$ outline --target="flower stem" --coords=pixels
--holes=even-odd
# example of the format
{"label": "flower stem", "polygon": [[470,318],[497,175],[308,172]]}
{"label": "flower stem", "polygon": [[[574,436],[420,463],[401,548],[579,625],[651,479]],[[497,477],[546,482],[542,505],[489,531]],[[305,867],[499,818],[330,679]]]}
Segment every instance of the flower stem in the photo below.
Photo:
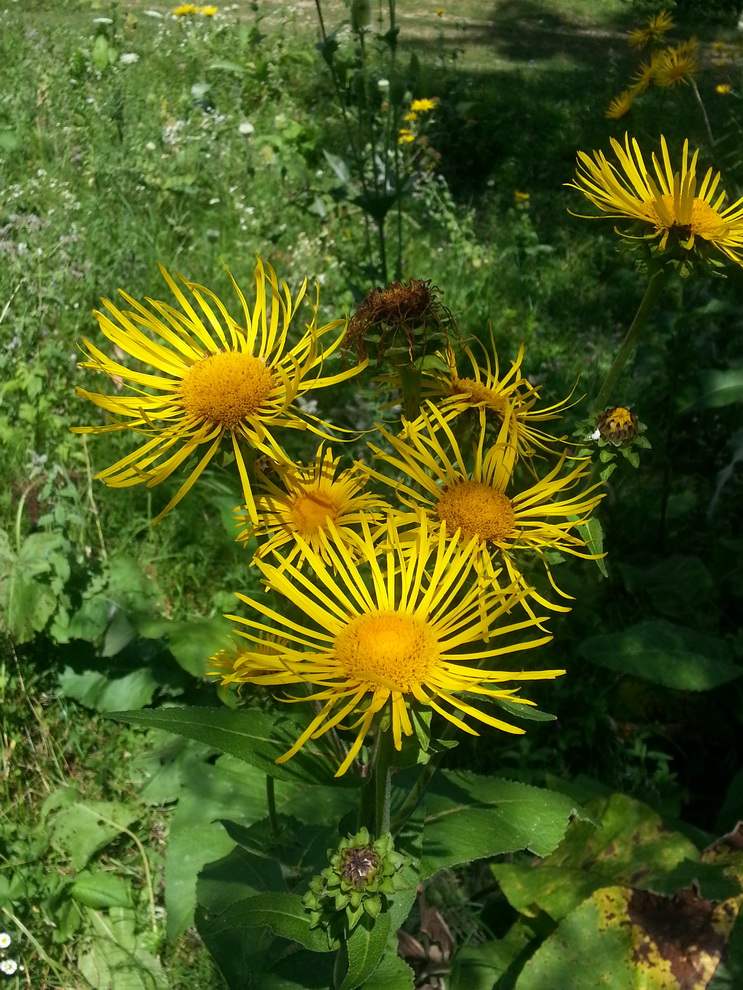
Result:
{"label": "flower stem", "polygon": [[594,405],[593,410],[594,417],[601,414],[607,404],[607,400],[617,380],[648,321],[649,316],[671,274],[671,269],[668,267],[657,270],[651,277],[642,300],[632,323],[604,381]]}
{"label": "flower stem", "polygon": [[403,416],[410,421],[414,421],[420,413],[421,391],[421,380],[422,376],[420,370],[412,366],[401,366],[397,368],[402,395]]}

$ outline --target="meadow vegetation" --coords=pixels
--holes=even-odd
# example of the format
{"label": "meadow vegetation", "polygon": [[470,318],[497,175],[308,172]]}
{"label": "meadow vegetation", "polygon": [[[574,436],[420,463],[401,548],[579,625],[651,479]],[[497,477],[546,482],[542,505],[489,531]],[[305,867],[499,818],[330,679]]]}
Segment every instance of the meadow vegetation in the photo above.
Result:
{"label": "meadow vegetation", "polygon": [[[502,370],[526,347],[522,371],[548,407],[573,394],[558,426],[576,452],[590,448],[592,404],[647,289],[636,249],[573,187],[577,156],[633,134],[649,159],[664,134],[676,161],[685,138],[722,177],[730,203],[743,194],[743,53],[732,3],[676,2],[668,45],[698,38],[695,66],[677,86],[648,86],[622,117],[606,117],[611,101],[629,86],[644,55],[627,45],[627,33],[662,8],[623,0],[461,0],[455,11],[418,2],[398,11],[399,34],[388,37],[388,5],[370,5],[371,31],[362,35],[349,28],[350,5],[323,2],[324,37],[313,5],[239,1],[208,13],[104,0],[5,1],[0,15],[0,426],[0,689],[3,755],[0,855],[0,956],[20,966],[2,979],[16,987],[198,988],[248,985],[225,932],[202,941],[231,870],[255,868],[252,848],[266,812],[266,777],[230,750],[106,714],[236,705],[245,700],[207,675],[208,660],[227,643],[236,591],[262,602],[261,576],[235,538],[234,508],[245,502],[232,458],[221,450],[177,508],[152,524],[184,478],[112,490],[93,477],[134,449],[127,434],[77,435],[70,428],[104,421],[75,387],[106,390],[80,362],[82,338],[106,349],[92,313],[123,290],[136,300],[167,298],[158,263],[228,299],[233,276],[248,295],[257,254],[296,291],[306,277],[319,283],[319,326],[352,314],[370,290],[394,280],[429,280],[462,341],[495,342]],[[743,819],[741,500],[743,445],[743,266],[722,258],[703,272],[675,271],[612,398],[640,419],[647,446],[592,448],[593,480],[606,479],[599,510],[605,562],[547,554],[557,585],[574,599],[571,612],[550,614],[551,639],[534,662],[567,676],[529,685],[528,697],[557,718],[529,721],[527,735],[460,735],[444,762],[462,781],[503,779],[555,797],[533,812],[563,821],[556,842],[485,859],[473,844],[470,865],[433,870],[404,927],[417,986],[437,987],[435,944],[453,989],[592,987],[590,972],[549,984],[566,960],[548,958],[558,925],[576,953],[593,960],[605,951],[588,913],[631,901],[634,923],[656,934],[678,987],[730,990],[743,982],[739,819]],[[298,877],[308,865],[296,845],[309,833],[325,855],[323,823],[354,807],[351,787],[336,793],[292,776],[277,781],[272,813],[281,820],[285,873]],[[371,371],[316,392],[314,413],[352,435],[351,458],[369,458],[364,431],[396,417]],[[691,917],[701,901],[708,905],[700,961],[682,973],[683,941],[661,938],[667,904]],[[321,965],[305,982],[281,960],[259,988],[330,987],[334,974]],[[392,965],[363,985],[391,990],[414,985]],[[494,808],[507,797],[479,782],[468,797]],[[341,376],[356,356],[337,352],[322,371]],[[291,456],[307,459],[304,433],[284,441]],[[615,987],[629,987],[625,957],[617,950]],[[315,831],[285,837],[298,819]]]}

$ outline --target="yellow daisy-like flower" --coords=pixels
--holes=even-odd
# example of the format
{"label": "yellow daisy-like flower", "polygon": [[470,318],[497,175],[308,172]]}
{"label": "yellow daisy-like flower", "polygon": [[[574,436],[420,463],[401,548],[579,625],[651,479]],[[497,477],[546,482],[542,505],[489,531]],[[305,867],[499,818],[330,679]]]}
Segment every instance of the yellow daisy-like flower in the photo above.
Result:
{"label": "yellow daisy-like flower", "polygon": [[630,46],[640,48],[651,42],[659,41],[666,33],[674,27],[674,23],[670,15],[667,11],[663,10],[658,14],[651,17],[643,28],[636,29],[628,33],[628,42]]}
{"label": "yellow daisy-like flower", "polygon": [[671,87],[681,83],[685,84],[698,73],[699,67],[698,42],[693,38],[688,41],[681,43],[673,48],[666,49],[659,53],[653,77],[655,84],[662,87]]}
{"label": "yellow daisy-like flower", "polygon": [[365,520],[369,526],[377,525],[390,508],[384,500],[363,490],[369,479],[369,473],[359,465],[339,472],[339,457],[333,457],[333,450],[321,444],[312,464],[277,469],[283,488],[264,475],[260,482],[266,493],[257,497],[256,504],[259,522],[251,526],[249,518],[244,520],[248,525],[237,538],[244,542],[255,536],[260,542],[254,561],[289,545],[290,549],[285,559],[290,563],[297,559],[297,565],[300,569],[305,561],[300,552],[303,545],[309,545],[313,552],[329,562],[327,546],[331,523],[337,537],[343,539],[352,554],[364,548],[359,532],[361,521]]}
{"label": "yellow daisy-like flower", "polygon": [[[234,646],[221,650],[208,660],[209,668],[206,672],[207,676],[219,677],[223,686],[230,686],[237,687],[238,693],[242,692],[245,682],[239,677],[239,670],[242,665],[246,650],[242,645],[235,644]],[[287,647],[287,641],[273,634],[265,633],[256,642],[252,643],[250,648],[247,652],[254,667],[259,656],[274,658],[282,653]],[[270,663],[265,666],[266,672],[273,670]]]}
{"label": "yellow daisy-like flower", "polygon": [[715,88],[715,92],[721,95],[725,95],[729,94],[732,90],[732,85],[728,83],[729,84],[718,84]]}
{"label": "yellow daisy-like flower", "polygon": [[199,12],[198,6],[193,4],[182,4],[173,9],[172,13],[176,16],[184,16],[193,15]]}
{"label": "yellow daisy-like flower", "polygon": [[425,98],[413,100],[409,109],[411,113],[415,114],[423,112],[430,112],[434,110],[438,103],[438,99],[432,99]]}
{"label": "yellow daisy-like flower", "polygon": [[634,101],[636,91],[631,88],[624,91],[612,99],[605,113],[606,119],[618,119],[628,113]]}
{"label": "yellow daisy-like flower", "polygon": [[640,94],[645,91],[654,80],[660,57],[660,53],[656,51],[652,53],[649,61],[645,62],[641,62],[633,77],[633,83],[629,90],[635,96]]}
{"label": "yellow daisy-like flower", "polygon": [[[182,279],[186,293],[162,267],[161,271],[182,311],[165,302],[148,299],[149,308],[121,291],[133,310],[121,310],[107,300],[103,301],[108,313],[95,312],[101,329],[113,345],[155,371],[136,371],[114,360],[86,339],[82,342],[90,359],[81,366],[99,371],[128,386],[133,395],[105,395],[78,388],[78,393],[113,416],[110,425],[72,428],[76,433],[99,433],[128,430],[150,438],[138,449],[95,476],[111,487],[128,487],[144,482],[149,488],[161,483],[205,444],[207,448],[179,491],[158,516],[157,522],[188,492],[228,436],[234,451],[249,517],[258,522],[243,444],[251,457],[257,452],[284,463],[290,462],[273,433],[283,428],[307,429],[326,437],[327,424],[299,412],[294,401],[309,390],[333,385],[358,373],[359,367],[321,378],[323,362],[342,342],[345,324],[341,319],[317,328],[317,300],[312,309],[312,320],[296,343],[289,345],[289,330],[306,289],[306,280],[293,301],[287,285],[259,259],[255,271],[255,301],[252,311],[234,279],[232,283],[241,306],[241,321],[231,315],[211,289]],[[322,348],[320,340],[340,328],[341,332]]]}
{"label": "yellow daisy-like flower", "polygon": [[205,16],[210,17],[215,15],[218,11],[218,7],[213,5],[209,5],[200,7],[200,13]]}
{"label": "yellow daisy-like flower", "polygon": [[550,636],[498,646],[491,643],[535,625],[532,620],[509,623],[505,616],[520,594],[505,595],[496,588],[484,589],[467,580],[472,576],[472,545],[460,546],[448,541],[444,527],[433,537],[424,519],[420,517],[414,552],[403,550],[393,521],[390,526],[387,551],[379,552],[367,526],[363,526],[367,563],[360,566],[351,556],[343,539],[332,534],[328,544],[333,572],[307,544],[303,549],[312,570],[308,573],[282,561],[278,567],[259,560],[258,565],[271,588],[292,604],[299,621],[272,609],[262,601],[237,594],[257,618],[228,617],[241,625],[236,632],[250,643],[259,643],[267,631],[280,637],[289,645],[274,657],[244,651],[232,679],[265,686],[312,685],[314,693],[284,697],[285,702],[313,702],[318,712],[290,749],[277,760],[279,764],[291,758],[308,742],[335,728],[348,728],[356,735],[335,776],[343,775],[356,757],[373,723],[388,715],[396,750],[414,730],[410,711],[432,709],[466,733],[479,734],[463,719],[468,718],[513,734],[524,731],[472,705],[462,694],[533,704],[515,695],[516,688],[497,686],[506,682],[553,678],[565,672],[561,670],[508,672],[483,668],[484,661],[544,644]]}
{"label": "yellow daisy-like flower", "polygon": [[551,452],[551,445],[566,440],[565,436],[555,437],[541,431],[536,425],[560,418],[560,412],[568,406],[571,396],[551,406],[540,409],[535,408],[539,398],[540,386],[533,386],[521,373],[525,345],[522,345],[508,372],[501,375],[492,330],[490,336],[490,351],[478,340],[482,356],[479,362],[469,345],[462,348],[471,368],[470,376],[459,376],[456,352],[449,345],[439,356],[447,366],[446,371],[428,370],[424,372],[422,396],[435,401],[447,421],[469,411],[477,410],[482,428],[489,417],[495,417],[500,425],[509,415],[512,433],[510,438],[520,457],[532,457],[537,449]]}
{"label": "yellow daisy-like flower", "polygon": [[624,147],[613,138],[610,142],[619,162],[618,167],[608,161],[603,152],[597,151],[591,156],[579,151],[576,182],[566,184],[577,189],[608,216],[619,219],[626,218],[651,227],[648,233],[627,232],[624,236],[656,240],[663,251],[670,241],[688,252],[699,246],[699,241],[711,245],[738,264],[743,265],[743,198],[723,209],[726,193],[718,189],[722,176],[709,168],[700,184],[697,179],[698,150],[689,158],[689,140],[684,142],[680,171],[673,169],[665,139],[661,136],[662,161],[652,155],[653,176],[646,164],[637,141],[625,135]]}
{"label": "yellow daisy-like flower", "polygon": [[[388,464],[417,485],[417,489],[374,471],[376,478],[394,487],[400,501],[416,513],[423,510],[433,525],[444,526],[455,543],[477,538],[472,550],[476,570],[486,583],[496,578],[502,565],[512,581],[523,581],[512,556],[519,551],[535,552],[542,560],[555,591],[567,598],[555,585],[543,553],[553,551],[594,559],[586,550],[586,541],[576,533],[603,497],[599,484],[576,495],[568,493],[588,477],[591,459],[580,459],[563,475],[568,454],[563,454],[553,469],[529,487],[514,491],[515,449],[510,439],[511,429],[506,416],[496,442],[485,451],[486,430],[481,429],[472,467],[468,467],[457,439],[440,411],[429,402],[429,410],[408,426],[404,437],[394,437],[381,427],[380,431],[395,453],[389,454],[370,443],[375,458]],[[530,588],[528,594],[547,608],[558,608]]]}
{"label": "yellow daisy-like flower", "polygon": [[401,128],[398,133],[398,144],[412,143],[415,139],[415,135],[413,131],[408,128]]}

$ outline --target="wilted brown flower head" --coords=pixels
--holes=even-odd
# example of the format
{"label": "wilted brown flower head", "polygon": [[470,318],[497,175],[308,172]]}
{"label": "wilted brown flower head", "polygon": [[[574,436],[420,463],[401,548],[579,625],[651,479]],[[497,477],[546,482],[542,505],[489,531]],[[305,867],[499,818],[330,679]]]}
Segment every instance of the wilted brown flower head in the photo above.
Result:
{"label": "wilted brown flower head", "polygon": [[343,345],[344,352],[354,346],[361,360],[367,357],[371,343],[376,349],[378,363],[386,354],[397,364],[410,364],[425,353],[427,344],[433,343],[438,347],[447,336],[447,325],[452,319],[450,311],[437,300],[436,295],[442,290],[431,286],[431,280],[411,279],[406,283],[394,281],[385,289],[378,286],[368,293],[349,322]]}

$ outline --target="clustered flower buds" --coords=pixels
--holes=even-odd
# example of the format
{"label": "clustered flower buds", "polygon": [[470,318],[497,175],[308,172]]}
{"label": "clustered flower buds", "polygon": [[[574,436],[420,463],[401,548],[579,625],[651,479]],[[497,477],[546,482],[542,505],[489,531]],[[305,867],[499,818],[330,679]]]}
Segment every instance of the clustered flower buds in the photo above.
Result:
{"label": "clustered flower buds", "polygon": [[356,835],[342,840],[336,851],[328,850],[330,865],[310,882],[310,891],[304,896],[304,906],[310,912],[312,926],[335,927],[344,911],[347,930],[351,932],[365,914],[375,919],[385,906],[386,897],[398,890],[397,875],[404,862],[404,857],[395,852],[391,835],[387,834],[372,842],[367,828],[362,828]]}
{"label": "clustered flower buds", "polygon": [[626,407],[612,407],[604,412],[598,419],[596,430],[592,436],[593,439],[601,439],[616,446],[622,446],[629,443],[637,437],[639,432],[638,420],[636,414]]}

